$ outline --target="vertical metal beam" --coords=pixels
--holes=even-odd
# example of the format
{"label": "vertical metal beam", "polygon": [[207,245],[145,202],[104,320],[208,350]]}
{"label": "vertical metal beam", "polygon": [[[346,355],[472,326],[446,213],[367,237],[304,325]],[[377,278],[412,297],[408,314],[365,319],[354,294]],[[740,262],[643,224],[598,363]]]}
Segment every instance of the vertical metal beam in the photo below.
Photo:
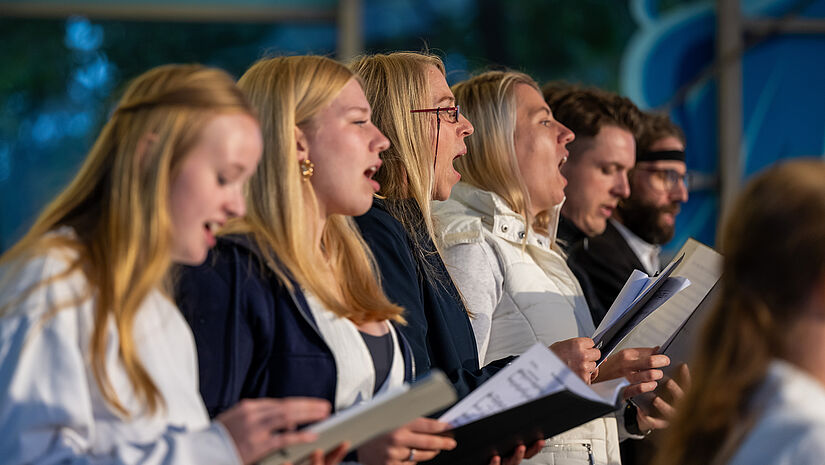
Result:
{"label": "vertical metal beam", "polygon": [[363,18],[363,6],[361,0],[339,0],[337,19],[338,27],[336,55],[339,60],[346,61],[363,53],[364,46],[362,16]]}
{"label": "vertical metal beam", "polygon": [[724,215],[739,190],[743,171],[741,163],[742,157],[743,108],[742,99],[742,72],[741,55],[743,48],[743,31],[739,0],[717,0],[717,33],[716,54],[720,69],[717,86],[718,145],[720,184],[720,217]]}

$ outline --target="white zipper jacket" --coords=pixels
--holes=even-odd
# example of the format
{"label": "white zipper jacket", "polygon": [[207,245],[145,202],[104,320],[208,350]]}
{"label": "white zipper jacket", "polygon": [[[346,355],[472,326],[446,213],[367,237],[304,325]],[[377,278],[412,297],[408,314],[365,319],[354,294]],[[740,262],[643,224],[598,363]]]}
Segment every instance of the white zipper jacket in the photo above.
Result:
{"label": "white zipper jacket", "polygon": [[[0,321],[0,448],[3,464],[74,464],[165,465],[184,464],[231,465],[240,464],[240,458],[228,433],[219,422],[210,422],[198,389],[198,368],[193,337],[188,325],[172,301],[158,290],[152,291],[141,305],[135,319],[133,332],[136,351],[163,398],[165,405],[154,415],[146,413],[133,390],[120,357],[118,334],[112,319],[107,325],[108,341],[105,350],[105,364],[111,385],[119,400],[133,415],[126,418],[111,409],[99,390],[89,360],[89,343],[95,320],[95,298],[90,296],[88,280],[79,269],[64,275],[76,255],[68,249],[53,248],[29,261],[11,277],[9,268],[0,269],[0,308],[6,307]],[[69,228],[62,228],[58,234],[73,235]],[[59,307],[52,317],[48,313]]]}
{"label": "white zipper jacket", "polygon": [[[450,200],[435,203],[433,207],[440,243],[448,270],[474,316],[472,322],[482,363],[522,353],[538,341],[546,345],[574,337],[591,337],[595,329],[582,290],[555,241],[560,205],[553,212],[549,237],[525,229],[525,221],[496,194],[476,188],[465,183],[460,183],[453,188]],[[619,437],[616,416],[608,415],[549,439],[540,455],[522,463],[539,464],[620,464]]]}

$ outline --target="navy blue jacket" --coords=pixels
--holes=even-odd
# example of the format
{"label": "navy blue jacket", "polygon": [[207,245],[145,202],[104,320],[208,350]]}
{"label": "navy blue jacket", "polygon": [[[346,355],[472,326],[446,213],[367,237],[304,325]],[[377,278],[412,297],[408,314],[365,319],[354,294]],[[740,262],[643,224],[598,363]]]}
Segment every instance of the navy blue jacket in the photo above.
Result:
{"label": "navy blue jacket", "polygon": [[[458,292],[432,242],[425,233],[417,234],[415,238],[408,234],[403,225],[388,212],[384,201],[376,199],[372,207],[365,215],[355,218],[363,236],[373,253],[381,273],[384,292],[395,303],[405,308],[406,326],[400,325],[400,330],[407,338],[414,354],[417,374],[421,377],[434,367],[443,371],[457,390],[459,398],[463,398],[511,361],[513,357],[495,361],[480,370],[475,338],[469,318]],[[423,255],[414,252],[414,241],[418,241],[427,253]],[[428,279],[425,274],[427,269],[435,274],[435,279]]]}
{"label": "navy blue jacket", "polygon": [[[337,377],[337,370],[331,350],[322,337],[300,288],[293,282],[294,292],[290,292],[274,273],[263,267],[255,246],[244,235],[220,238],[203,265],[183,268],[177,282],[176,301],[193,332],[198,353],[200,390],[210,416],[214,417],[245,398],[303,396],[327,399],[334,406]],[[400,340],[405,360],[405,381],[413,381],[412,353],[403,335]]]}

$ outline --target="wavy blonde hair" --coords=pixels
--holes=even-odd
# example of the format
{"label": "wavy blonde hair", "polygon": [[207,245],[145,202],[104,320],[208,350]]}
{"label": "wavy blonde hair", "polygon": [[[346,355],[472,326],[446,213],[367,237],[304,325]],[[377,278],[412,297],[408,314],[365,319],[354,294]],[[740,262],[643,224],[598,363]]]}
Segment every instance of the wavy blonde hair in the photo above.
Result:
{"label": "wavy blonde hair", "polygon": [[[4,313],[38,287],[81,271],[90,283],[90,294],[82,298],[96,298],[94,326],[90,341],[91,367],[102,396],[115,411],[125,416],[130,415],[118,398],[106,372],[105,357],[108,324],[112,320],[117,328],[120,355],[125,371],[137,397],[154,413],[163,403],[160,392],[139,358],[133,337],[134,322],[141,305],[149,293],[163,284],[171,263],[172,225],[169,212],[169,189],[186,154],[196,144],[205,125],[217,114],[238,112],[254,116],[254,112],[229,75],[222,71],[197,65],[168,65],[152,69],[132,81],[92,147],[75,178],[44,210],[21,240],[0,258],[0,264],[22,267],[26,261],[56,248],[65,247],[76,252],[76,258],[65,271],[31,287],[0,312]],[[73,227],[75,237],[47,233],[62,226]],[[46,315],[70,306],[63,302]]]}
{"label": "wavy blonde hair", "polygon": [[[391,303],[383,293],[374,260],[351,217],[340,215],[329,215],[322,232],[322,251],[312,240],[317,235],[307,232],[308,218],[314,218],[318,209],[316,197],[311,183],[303,181],[299,169],[295,127],[312,132],[314,118],[335,99],[350,79],[359,79],[346,67],[328,58],[317,56],[295,56],[264,59],[256,63],[241,77],[238,84],[259,112],[264,141],[264,153],[258,169],[248,184],[246,217],[232,223],[224,232],[250,234],[258,246],[266,263],[289,288],[292,279],[317,296],[328,309],[357,323],[390,319],[403,322],[401,307]],[[329,266],[338,283],[331,283],[316,271]]]}
{"label": "wavy blonde hair", "polygon": [[529,191],[521,176],[515,151],[514,138],[517,116],[517,108],[515,90],[518,84],[528,85],[540,93],[539,85],[530,77],[524,73],[512,71],[489,71],[457,84],[452,89],[462,110],[479,130],[475,137],[467,138],[467,143],[469,156],[459,158],[454,164],[463,181],[480,189],[493,192],[501,197],[513,211],[524,217],[527,229],[531,227],[546,230],[549,219],[547,212],[542,212],[534,218],[531,212]]}
{"label": "wavy blonde hair", "polygon": [[[430,205],[433,193],[435,152],[432,145],[435,135],[427,119],[409,110],[429,108],[431,98],[427,78],[427,66],[434,66],[444,75],[445,70],[442,60],[437,56],[425,53],[405,52],[397,52],[388,54],[377,54],[358,58],[348,66],[363,79],[366,95],[373,111],[373,121],[391,142],[390,148],[382,153],[383,164],[375,176],[381,186],[380,195],[388,200],[387,207],[391,215],[401,222],[410,235],[415,238],[415,252],[423,257],[430,253],[438,253]],[[436,250],[422,250],[421,245],[423,233],[435,244]],[[435,276],[433,270],[425,270],[426,277],[431,278]],[[401,201],[405,199],[414,199],[414,204]]]}
{"label": "wavy blonde hair", "polygon": [[821,160],[795,160],[775,166],[751,181],[731,207],[720,236],[721,250],[724,255],[721,294],[702,331],[696,355],[691,365],[692,388],[678,407],[677,416],[668,430],[655,460],[655,464],[708,464],[713,462],[722,449],[737,445],[733,432],[746,420],[753,395],[761,383],[772,359],[783,358],[787,347],[795,342],[788,340],[789,330],[798,322],[806,301],[821,284],[825,269],[825,163]]}

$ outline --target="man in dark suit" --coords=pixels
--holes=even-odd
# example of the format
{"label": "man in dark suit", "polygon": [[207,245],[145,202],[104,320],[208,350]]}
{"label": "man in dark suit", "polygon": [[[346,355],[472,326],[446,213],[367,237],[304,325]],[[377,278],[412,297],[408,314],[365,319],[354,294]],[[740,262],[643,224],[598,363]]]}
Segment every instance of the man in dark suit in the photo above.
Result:
{"label": "man in dark suit", "polygon": [[[675,219],[681,204],[687,201],[688,193],[686,184],[685,141],[682,131],[664,115],[649,114],[645,117],[638,133],[636,164],[629,174],[630,195],[619,202],[603,233],[590,238],[580,247],[570,252],[569,258],[588,276],[601,305],[609,307],[634,269],[638,269],[653,275],[661,269],[659,254],[661,245],[671,240],[675,229]],[[568,196],[575,195],[574,191],[588,186],[568,186]]]}
{"label": "man in dark suit", "polygon": [[[617,108],[626,108],[618,114],[634,114],[619,100],[614,100],[613,109],[585,111],[583,107],[588,97],[575,90],[545,87],[545,97],[557,120],[576,132],[576,141],[568,145],[570,156],[562,171],[568,181],[558,234],[562,246],[568,254],[568,264],[578,277],[590,306],[594,324],[598,325],[633,270],[638,269],[652,274],[660,270],[659,251],[661,245],[673,238],[676,215],[688,196],[685,181],[685,140],[681,130],[665,116],[640,114],[640,120],[610,118]],[[649,441],[624,441],[621,445],[622,462],[628,465],[647,463],[652,455],[653,448]],[[626,422],[625,427],[630,433],[643,433],[631,422]],[[603,100],[597,108],[611,108],[608,100]],[[625,412],[625,419],[633,417]]]}
{"label": "man in dark suit", "polygon": [[630,195],[628,172],[635,165],[636,147],[636,135],[643,115],[630,100],[602,90],[552,82],[543,87],[543,94],[556,119],[576,133],[576,139],[567,146],[570,153],[568,161],[562,167],[562,173],[568,181],[557,234],[559,244],[568,254],[568,264],[580,282],[595,325],[599,324],[613,300],[603,302],[599,292],[600,288],[585,269],[575,260],[579,250],[587,247],[588,238],[601,234],[621,201]]}

